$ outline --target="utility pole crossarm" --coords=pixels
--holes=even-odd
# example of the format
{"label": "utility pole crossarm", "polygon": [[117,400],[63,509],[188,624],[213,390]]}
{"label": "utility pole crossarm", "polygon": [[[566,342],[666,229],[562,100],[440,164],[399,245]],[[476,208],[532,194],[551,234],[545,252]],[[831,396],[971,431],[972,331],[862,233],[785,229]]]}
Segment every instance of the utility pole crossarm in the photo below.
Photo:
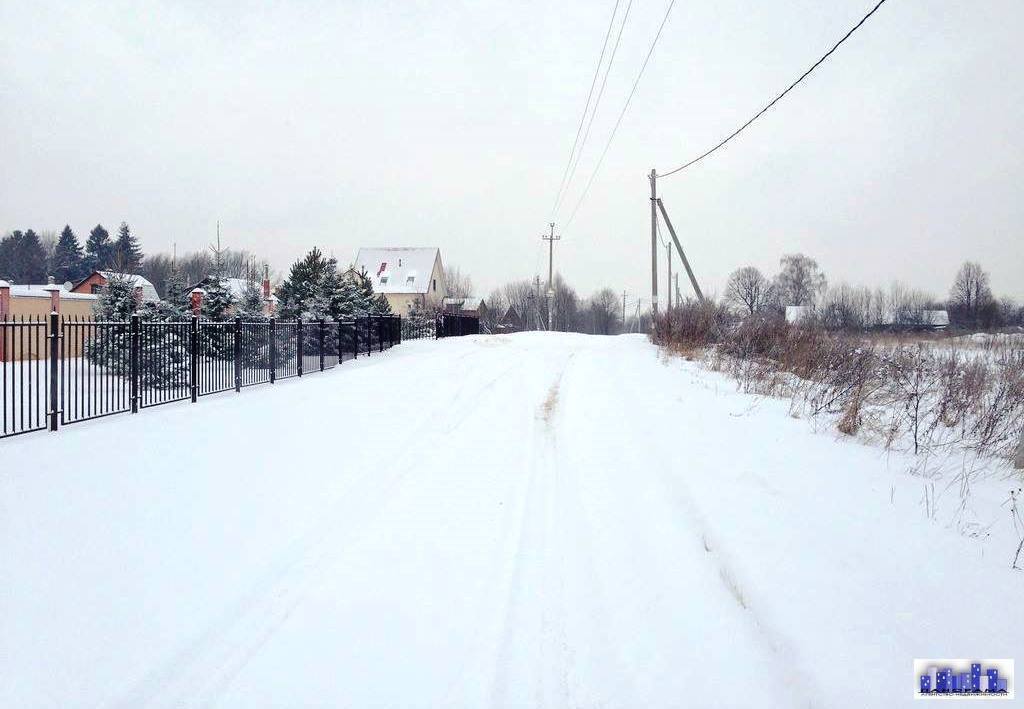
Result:
{"label": "utility pole crossarm", "polygon": [[548,311],[548,330],[552,330],[552,301],[554,292],[553,285],[553,246],[554,242],[560,240],[560,235],[554,235],[555,222],[549,223],[550,234],[542,234],[541,238],[549,243],[549,275],[547,291]]}

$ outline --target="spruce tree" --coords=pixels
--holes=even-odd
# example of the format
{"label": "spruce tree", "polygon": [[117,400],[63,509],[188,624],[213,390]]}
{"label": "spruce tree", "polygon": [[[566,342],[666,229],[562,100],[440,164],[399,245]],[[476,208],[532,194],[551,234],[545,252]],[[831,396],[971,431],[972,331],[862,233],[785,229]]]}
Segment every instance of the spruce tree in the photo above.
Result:
{"label": "spruce tree", "polygon": [[89,273],[98,270],[108,270],[114,263],[114,244],[109,237],[109,233],[99,224],[91,231],[85,247],[86,253],[84,261],[84,268]]}
{"label": "spruce tree", "polygon": [[20,264],[20,250],[25,235],[19,230],[15,230],[0,240],[0,279],[15,283],[19,282]]}
{"label": "spruce tree", "polygon": [[183,311],[189,310],[188,294],[186,292],[187,285],[184,275],[176,264],[172,264],[171,272],[165,283],[165,299],[168,304]]}
{"label": "spruce tree", "polygon": [[137,238],[131,232],[127,222],[122,222],[119,228],[118,238],[114,245],[114,261],[127,272],[134,272],[142,262],[143,254]]}
{"label": "spruce tree", "polygon": [[306,256],[293,264],[287,277],[278,290],[278,308],[281,319],[290,320],[301,318],[308,319],[315,317],[333,317],[331,304],[336,273],[336,260],[325,258],[318,248],[314,247]]}
{"label": "spruce tree", "polygon": [[76,236],[68,224],[62,231],[54,251],[51,267],[51,272],[57,282],[74,281],[83,277],[83,251]]}
{"label": "spruce tree", "polygon": [[47,260],[46,253],[37,235],[32,229],[28,229],[24,234],[17,256],[20,263],[19,281],[23,283],[46,283]]}

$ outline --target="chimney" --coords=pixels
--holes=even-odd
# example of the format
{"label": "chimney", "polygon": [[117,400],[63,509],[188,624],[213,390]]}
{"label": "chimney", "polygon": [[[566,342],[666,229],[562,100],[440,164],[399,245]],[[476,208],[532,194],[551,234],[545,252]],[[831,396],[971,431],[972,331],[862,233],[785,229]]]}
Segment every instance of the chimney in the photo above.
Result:
{"label": "chimney", "polygon": [[135,309],[141,306],[143,302],[143,290],[142,286],[135,286],[134,291]]}
{"label": "chimney", "polygon": [[192,311],[195,317],[199,317],[201,310],[203,297],[206,291],[200,288],[195,288],[190,293]]}
{"label": "chimney", "polygon": [[54,279],[51,275],[48,279],[48,283],[43,289],[49,292],[50,296],[51,312],[60,313],[60,294],[61,286],[54,283]]}
{"label": "chimney", "polygon": [[263,282],[262,281],[263,296],[264,300],[269,300],[271,296],[271,285],[269,277],[269,267],[265,265],[264,267]]}

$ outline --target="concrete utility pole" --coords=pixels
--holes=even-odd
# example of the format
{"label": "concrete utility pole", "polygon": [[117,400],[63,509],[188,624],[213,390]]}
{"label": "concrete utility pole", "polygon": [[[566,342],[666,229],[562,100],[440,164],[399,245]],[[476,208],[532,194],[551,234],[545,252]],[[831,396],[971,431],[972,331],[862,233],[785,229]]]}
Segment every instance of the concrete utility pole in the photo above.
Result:
{"label": "concrete utility pole", "polygon": [[560,240],[561,237],[554,234],[555,223],[549,223],[550,230],[550,234],[546,235],[542,235],[542,240],[548,241],[549,247],[549,275],[547,291],[548,313],[548,319],[547,328],[550,332],[552,328],[552,318],[554,289],[553,286],[553,245],[555,241]]}
{"label": "concrete utility pole", "polygon": [[651,192],[651,255],[652,277],[652,315],[656,317],[658,310],[657,256],[657,244],[658,240],[657,231],[657,210],[656,203],[657,199],[656,186],[656,171],[652,169],[649,176]]}
{"label": "concrete utility pole", "polygon": [[671,243],[665,243],[667,259],[667,291],[666,295],[667,301],[667,311],[670,311],[672,307],[672,258]]}
{"label": "concrete utility pole", "polygon": [[679,275],[677,272],[675,275],[675,294],[677,308],[682,301],[681,294],[679,288]]}
{"label": "concrete utility pole", "polygon": [[698,300],[704,301],[704,297],[691,268],[688,260],[677,237],[676,233],[660,198],[655,200],[658,208],[659,208],[668,228],[673,242],[674,242],[682,262]]}

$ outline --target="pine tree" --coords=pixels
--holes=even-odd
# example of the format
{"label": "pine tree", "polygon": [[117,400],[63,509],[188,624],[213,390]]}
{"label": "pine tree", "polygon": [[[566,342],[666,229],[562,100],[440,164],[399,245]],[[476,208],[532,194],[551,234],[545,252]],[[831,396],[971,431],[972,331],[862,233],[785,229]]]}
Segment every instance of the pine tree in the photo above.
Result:
{"label": "pine tree", "polygon": [[37,235],[32,229],[28,229],[24,234],[17,256],[20,263],[19,281],[23,283],[46,283],[46,275],[47,260],[46,253]]}
{"label": "pine tree", "polygon": [[83,277],[83,251],[76,236],[68,224],[61,233],[53,254],[51,266],[51,272],[57,282],[74,281]]}
{"label": "pine tree", "polygon": [[21,266],[20,257],[20,251],[25,235],[19,230],[15,230],[0,240],[0,279],[15,283],[19,282],[19,278]]}
{"label": "pine tree", "polygon": [[119,228],[118,238],[114,245],[114,261],[127,272],[134,272],[142,262],[143,254],[137,238],[131,232],[127,222],[122,222]]}
{"label": "pine tree", "polygon": [[337,264],[335,259],[325,258],[318,248],[314,247],[306,256],[293,264],[287,277],[278,290],[278,311],[282,320],[304,319],[333,318],[332,302],[335,289]]}
{"label": "pine tree", "polygon": [[220,246],[218,237],[218,247],[210,247],[213,254],[213,269],[204,286],[205,294],[202,301],[202,314],[209,319],[215,321],[223,321],[229,318],[233,302],[232,296],[225,283],[224,268],[224,250]]}
{"label": "pine tree", "polygon": [[172,264],[171,272],[166,281],[165,286],[165,299],[167,303],[173,307],[180,309],[184,312],[189,310],[188,296],[186,292],[187,286],[184,275],[176,264]]}
{"label": "pine tree", "polygon": [[131,277],[121,274],[111,274],[106,285],[102,290],[93,308],[96,319],[103,321],[127,321],[134,312],[138,304],[136,298],[135,285]]}
{"label": "pine tree", "polygon": [[89,273],[98,270],[108,270],[114,263],[114,243],[109,239],[109,234],[99,223],[90,233],[85,249],[84,269]]}

